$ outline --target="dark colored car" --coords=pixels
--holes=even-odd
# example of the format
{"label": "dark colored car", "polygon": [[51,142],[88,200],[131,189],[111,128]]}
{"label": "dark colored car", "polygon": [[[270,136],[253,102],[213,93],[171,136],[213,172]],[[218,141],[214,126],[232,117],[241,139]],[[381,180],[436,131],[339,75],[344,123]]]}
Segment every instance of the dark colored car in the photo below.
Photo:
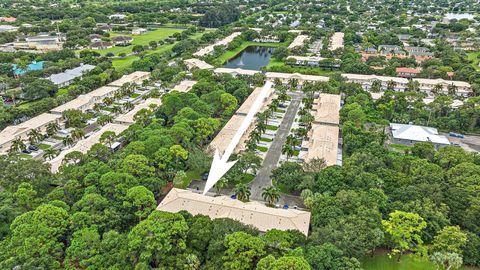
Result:
{"label": "dark colored car", "polygon": [[209,173],[206,173],[202,174],[202,180],[206,181],[208,179]]}
{"label": "dark colored car", "polygon": [[28,147],[28,150],[34,151],[38,151],[39,149],[37,146],[31,145]]}
{"label": "dark colored car", "polygon": [[29,150],[27,149],[25,149],[21,151],[23,152],[21,153],[29,154],[33,153]]}

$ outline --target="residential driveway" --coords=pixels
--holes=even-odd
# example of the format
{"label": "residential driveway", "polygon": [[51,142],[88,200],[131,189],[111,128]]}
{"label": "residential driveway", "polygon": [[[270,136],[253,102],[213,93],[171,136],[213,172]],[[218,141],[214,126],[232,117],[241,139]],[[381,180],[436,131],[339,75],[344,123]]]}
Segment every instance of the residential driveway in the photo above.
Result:
{"label": "residential driveway", "polygon": [[253,200],[262,200],[261,192],[264,187],[272,186],[272,182],[270,178],[272,170],[276,167],[280,158],[282,149],[293,123],[297,112],[301,103],[303,96],[302,92],[291,93],[292,98],[291,102],[280,125],[276,135],[267,153],[263,162],[262,168],[258,171],[257,175],[251,184],[251,194],[250,198]]}

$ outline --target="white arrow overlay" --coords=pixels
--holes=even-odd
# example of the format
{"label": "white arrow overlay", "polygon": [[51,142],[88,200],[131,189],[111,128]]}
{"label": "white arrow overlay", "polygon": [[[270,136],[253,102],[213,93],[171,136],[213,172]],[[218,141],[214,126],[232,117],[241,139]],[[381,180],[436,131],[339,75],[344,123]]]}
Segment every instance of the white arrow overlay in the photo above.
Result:
{"label": "white arrow overlay", "polygon": [[231,155],[236,147],[240,141],[243,135],[247,130],[253,121],[257,112],[259,111],[273,84],[271,81],[266,81],[259,94],[251,106],[249,111],[231,140],[222,156],[219,155],[218,149],[216,149],[206,184],[203,193],[204,196],[218,181],[238,160],[228,162]]}

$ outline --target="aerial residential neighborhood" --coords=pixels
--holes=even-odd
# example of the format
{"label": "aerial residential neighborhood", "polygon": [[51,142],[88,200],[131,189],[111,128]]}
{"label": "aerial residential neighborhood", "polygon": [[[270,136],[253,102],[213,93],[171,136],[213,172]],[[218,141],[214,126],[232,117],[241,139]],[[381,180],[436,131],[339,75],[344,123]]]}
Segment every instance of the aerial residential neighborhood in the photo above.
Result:
{"label": "aerial residential neighborhood", "polygon": [[477,0],[359,1],[217,1],[132,0],[114,1],[39,1],[5,0],[0,5],[0,269],[118,269],[335,270],[389,270],[480,269],[480,4]]}

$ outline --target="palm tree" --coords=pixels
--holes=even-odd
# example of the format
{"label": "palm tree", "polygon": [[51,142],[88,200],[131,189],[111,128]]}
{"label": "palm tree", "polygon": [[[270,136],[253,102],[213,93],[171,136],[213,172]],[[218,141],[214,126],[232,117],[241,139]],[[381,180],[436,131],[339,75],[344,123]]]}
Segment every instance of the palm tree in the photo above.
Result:
{"label": "palm tree", "polygon": [[432,89],[432,93],[435,95],[439,95],[438,94],[443,92],[443,85],[439,83],[440,84],[436,84]]}
{"label": "palm tree", "polygon": [[256,142],[250,139],[246,141],[246,149],[249,151],[255,151],[257,145]]}
{"label": "palm tree", "polygon": [[127,102],[123,104],[123,109],[126,111],[128,111],[134,108],[135,107],[131,102]]}
{"label": "palm tree", "polygon": [[395,81],[391,80],[390,79],[387,83],[387,89],[392,90],[394,90],[397,84]]}
{"label": "palm tree", "polygon": [[26,146],[22,139],[20,137],[16,137],[12,142],[10,149],[10,152],[19,152],[26,149]]}
{"label": "palm tree", "polygon": [[95,103],[93,106],[93,110],[98,113],[104,106],[103,104],[99,103]]}
{"label": "palm tree", "polygon": [[285,154],[287,158],[287,162],[289,158],[289,157],[293,156],[294,152],[294,150],[292,146],[293,145],[291,145],[287,143],[285,143],[282,147],[282,154]]}
{"label": "palm tree", "polygon": [[103,115],[99,116],[97,120],[97,124],[101,125],[102,126],[106,124],[106,123],[110,123],[113,122],[113,116],[109,115]]}
{"label": "palm tree", "polygon": [[305,114],[300,116],[300,120],[299,118],[300,123],[304,124],[307,128],[308,129],[312,128],[311,127],[311,125],[315,119],[315,117],[309,112],[308,112]]}
{"label": "palm tree", "polygon": [[257,129],[259,133],[262,134],[266,132],[267,125],[263,122],[259,122],[256,127],[256,131]]}
{"label": "palm tree", "polygon": [[279,78],[275,78],[274,81],[274,88],[277,89],[281,87],[282,85],[282,83],[280,79]]}
{"label": "palm tree", "polygon": [[250,140],[254,142],[257,143],[260,141],[261,137],[261,135],[257,129],[255,129],[250,133],[249,137],[249,141]]}
{"label": "palm tree", "polygon": [[257,113],[257,121],[261,123],[262,121],[266,126],[268,123],[268,117],[267,113],[263,112],[259,112],[261,113]]}
{"label": "palm tree", "polygon": [[291,90],[292,89],[296,89],[298,85],[298,80],[296,79],[290,79],[288,83]]}
{"label": "palm tree", "polygon": [[51,136],[57,133],[60,128],[59,124],[56,122],[52,122],[48,123],[46,127],[46,131],[49,136]]}
{"label": "palm tree", "polygon": [[28,139],[30,143],[32,145],[43,139],[43,135],[41,133],[38,129],[32,129],[28,134]]}
{"label": "palm tree", "polygon": [[291,134],[287,136],[286,140],[286,144],[288,144],[292,146],[298,146],[296,145],[300,144],[300,140],[296,139],[294,135]]}
{"label": "palm tree", "polygon": [[453,84],[448,85],[447,89],[448,91],[448,95],[455,96],[457,93],[458,87],[452,83]]}
{"label": "palm tree", "polygon": [[407,84],[407,88],[409,92],[415,92],[419,90],[419,83],[418,81],[410,80],[409,80]]}
{"label": "palm tree", "polygon": [[57,156],[58,154],[58,152],[53,148],[46,148],[48,149],[44,150],[44,154],[43,155],[45,159],[51,160]]}
{"label": "palm tree", "polygon": [[278,88],[277,87],[277,92],[278,98],[282,103],[286,101],[287,100],[288,100],[287,88],[283,86],[282,86]]}
{"label": "palm tree", "polygon": [[262,196],[265,201],[266,201],[268,205],[273,206],[279,200],[280,196],[280,192],[277,187],[272,186],[267,187],[263,188],[262,192]]}
{"label": "palm tree", "polygon": [[374,80],[372,83],[371,88],[371,92],[376,93],[380,92],[381,90],[381,88],[382,84],[380,80]]}
{"label": "palm tree", "polygon": [[114,101],[113,98],[109,97],[105,97],[102,101],[105,105],[109,106],[109,105],[113,104]]}
{"label": "palm tree", "polygon": [[234,192],[237,197],[240,201],[246,202],[249,201],[249,198],[251,194],[250,187],[248,186],[244,183],[238,183],[234,188]]}
{"label": "palm tree", "polygon": [[74,142],[73,138],[69,135],[65,136],[62,140],[62,141],[64,145],[64,146],[68,147],[73,145],[74,143]]}
{"label": "palm tree", "polygon": [[85,134],[84,130],[79,128],[74,129],[71,133],[72,139],[75,140],[79,140],[83,138]]}
{"label": "palm tree", "polygon": [[117,114],[121,113],[122,111],[122,107],[118,106],[114,106],[112,109],[112,113]]}
{"label": "palm tree", "polygon": [[305,128],[297,128],[295,131],[295,136],[297,136],[299,138],[305,138],[307,136],[308,132],[309,131]]}
{"label": "palm tree", "polygon": [[227,184],[227,180],[223,177],[217,181],[217,182],[214,186],[216,190],[217,195],[220,195],[220,190],[226,186]]}

